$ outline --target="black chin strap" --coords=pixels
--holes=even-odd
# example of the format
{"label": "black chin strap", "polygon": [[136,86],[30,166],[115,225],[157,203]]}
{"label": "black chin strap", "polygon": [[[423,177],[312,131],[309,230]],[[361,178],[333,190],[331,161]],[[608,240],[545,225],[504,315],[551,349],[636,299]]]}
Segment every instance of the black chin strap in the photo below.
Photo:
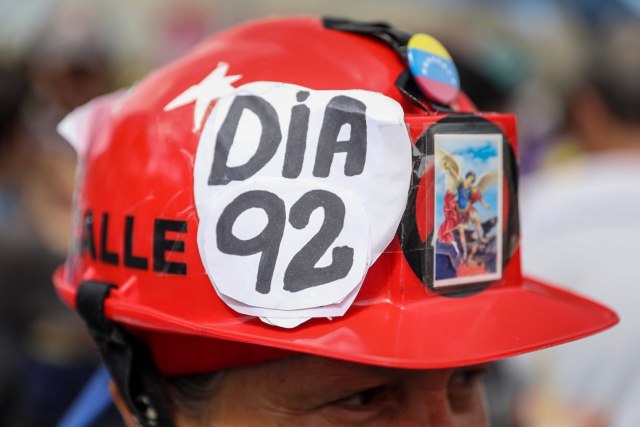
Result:
{"label": "black chin strap", "polygon": [[173,427],[170,406],[161,382],[161,378],[154,361],[147,347],[135,337],[118,325],[109,320],[104,313],[104,302],[114,286],[106,283],[90,281],[85,281],[80,284],[77,295],[77,310],[87,324],[93,338],[97,344],[104,361],[123,398],[141,427]]}
{"label": "black chin strap", "polygon": [[[354,33],[375,38],[383,42],[392,48],[405,64],[408,64],[407,53],[407,45],[413,34],[397,29],[386,23],[382,22],[358,22],[346,19],[326,17],[322,21],[325,28]],[[416,83],[409,69],[407,67],[396,79],[395,84],[400,92],[425,111],[453,112],[448,106],[437,103],[425,96]]]}

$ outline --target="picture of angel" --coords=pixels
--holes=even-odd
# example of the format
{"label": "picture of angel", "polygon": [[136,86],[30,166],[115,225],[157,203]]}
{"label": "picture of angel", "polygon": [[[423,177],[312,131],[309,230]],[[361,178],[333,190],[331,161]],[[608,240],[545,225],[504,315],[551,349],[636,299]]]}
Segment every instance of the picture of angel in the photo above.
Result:
{"label": "picture of angel", "polygon": [[501,278],[502,214],[502,134],[439,134],[434,137],[436,174],[435,193],[435,227],[433,240],[434,250],[434,287],[440,287],[483,282]]}

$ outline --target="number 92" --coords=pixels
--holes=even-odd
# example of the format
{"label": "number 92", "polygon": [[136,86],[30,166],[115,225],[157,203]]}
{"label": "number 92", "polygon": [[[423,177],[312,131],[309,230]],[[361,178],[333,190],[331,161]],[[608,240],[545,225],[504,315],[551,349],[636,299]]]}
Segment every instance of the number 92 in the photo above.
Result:
{"label": "number 92", "polygon": [[[285,202],[274,193],[264,190],[252,190],[240,194],[222,210],[216,228],[217,247],[221,252],[231,255],[247,256],[261,253],[260,257],[255,288],[260,294],[268,294],[271,290],[271,283],[278,258],[287,220]],[[291,207],[287,221],[297,230],[303,230],[309,223],[311,214],[318,208],[322,208],[324,212],[324,220],[319,230],[291,259],[284,273],[284,289],[292,293],[340,280],[347,276],[353,265],[354,249],[348,246],[337,246],[332,249],[332,260],[329,265],[321,267],[315,266],[340,234],[344,227],[345,205],[342,199],[333,192],[325,190],[311,190],[302,195]],[[240,215],[252,208],[262,209],[268,217],[267,223],[260,233],[250,239],[242,239],[233,234],[233,226]]]}

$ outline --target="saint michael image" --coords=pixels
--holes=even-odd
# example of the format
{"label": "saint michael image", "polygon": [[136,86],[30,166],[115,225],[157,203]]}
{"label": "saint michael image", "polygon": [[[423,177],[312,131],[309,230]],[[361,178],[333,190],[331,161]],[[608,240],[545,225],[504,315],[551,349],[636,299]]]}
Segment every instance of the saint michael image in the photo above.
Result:
{"label": "saint michael image", "polygon": [[500,213],[501,195],[497,184],[500,177],[500,140],[499,135],[437,135],[435,151],[437,178],[435,197],[437,232],[435,236],[435,278],[439,286],[465,283],[470,278],[477,280],[485,276],[490,279],[500,275],[500,268],[498,260],[500,241]]}

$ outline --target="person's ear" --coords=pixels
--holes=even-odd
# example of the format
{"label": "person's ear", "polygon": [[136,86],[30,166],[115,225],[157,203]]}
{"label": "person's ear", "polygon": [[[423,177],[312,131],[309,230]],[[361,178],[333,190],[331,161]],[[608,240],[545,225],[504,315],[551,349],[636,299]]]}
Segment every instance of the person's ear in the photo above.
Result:
{"label": "person's ear", "polygon": [[114,403],[117,409],[121,415],[127,427],[137,427],[137,423],[136,423],[132,414],[128,407],[124,401],[117,387],[112,380],[109,385],[109,390],[112,397]]}

